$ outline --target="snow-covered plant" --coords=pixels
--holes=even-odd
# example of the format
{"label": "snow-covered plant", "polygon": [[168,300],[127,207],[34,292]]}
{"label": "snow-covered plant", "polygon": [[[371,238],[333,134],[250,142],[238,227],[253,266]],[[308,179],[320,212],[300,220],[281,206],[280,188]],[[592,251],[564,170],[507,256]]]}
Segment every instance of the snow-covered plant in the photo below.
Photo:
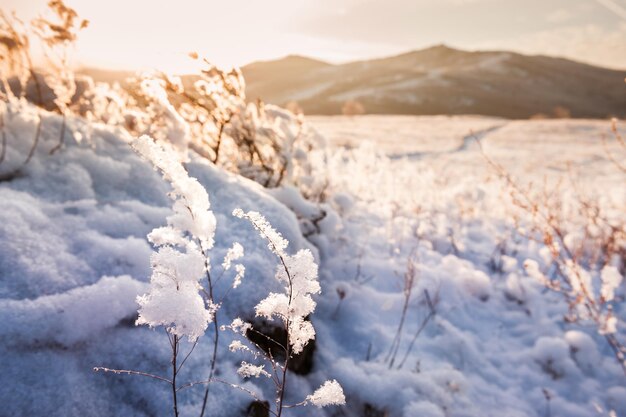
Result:
{"label": "snow-covered plant", "polygon": [[30,40],[27,26],[14,14],[9,16],[2,10],[0,10],[0,81],[3,92],[3,100],[7,100],[15,97],[14,92],[9,83],[10,79],[17,81],[17,93],[21,96],[25,95],[28,81],[32,77],[36,85],[38,104],[41,105],[42,101],[42,96],[41,87],[38,80],[35,76],[34,67],[30,51]]}
{"label": "snow-covered plant", "polygon": [[76,91],[76,85],[74,73],[72,66],[72,49],[78,37],[78,32],[87,27],[90,21],[84,19],[80,19],[76,11],[67,5],[61,0],[49,0],[48,5],[50,16],[40,16],[32,22],[35,33],[42,41],[44,48],[44,53],[47,59],[45,76],[46,84],[54,91],[54,104],[59,110],[63,118],[60,133],[59,142],[50,152],[51,154],[57,151],[63,145],[65,134],[67,114],[74,95]]}
{"label": "snow-covered plant", "polygon": [[307,396],[306,401],[311,403],[319,407],[324,407],[330,405],[345,404],[345,397],[341,385],[335,380],[327,381],[311,395]]}
{"label": "snow-covered plant", "polygon": [[139,91],[148,104],[146,111],[150,121],[147,125],[148,129],[146,133],[161,140],[166,140],[170,142],[181,156],[187,155],[187,147],[190,139],[189,135],[190,131],[188,123],[184,120],[175,108],[170,102],[166,88],[166,82],[161,78],[145,76],[140,82],[139,87]]}
{"label": "snow-covered plant", "polygon": [[75,111],[82,117],[94,122],[98,122],[113,125],[121,125],[133,135],[146,130],[141,122],[144,118],[143,113],[137,110],[137,106],[132,97],[116,83],[112,85],[100,82],[96,83],[91,82],[91,79],[86,77],[83,81],[85,85],[83,94],[81,94],[77,101]]}
{"label": "snow-covered plant", "polygon": [[[407,266],[403,276],[403,283],[402,287],[403,301],[399,323],[393,340],[385,359],[389,369],[394,367],[401,344],[403,333],[403,328],[405,324],[408,311],[413,298],[413,293],[419,278],[419,264],[418,251],[416,248],[410,255],[407,260]],[[438,297],[433,301],[428,290],[424,290],[424,294],[423,303],[427,305],[428,309],[428,313],[424,318],[412,338],[403,358],[397,366],[397,369],[401,369],[406,361],[417,339],[428,323],[436,314],[435,307],[438,301]]]}
{"label": "snow-covered plant", "polygon": [[[146,126],[152,126],[152,130],[144,132],[153,136],[165,131],[162,127],[181,126],[181,120],[185,125],[184,136],[188,136],[188,146],[202,156],[230,170],[252,179],[268,187],[276,187],[284,183],[306,184],[312,176],[313,167],[308,156],[310,151],[321,144],[320,137],[307,128],[301,115],[296,116],[285,110],[261,102],[247,103],[245,93],[245,82],[239,69],[222,70],[204,59],[197,80],[191,84],[169,74],[157,73],[144,76],[137,93],[150,104],[146,110],[150,121]],[[198,59],[197,54],[191,54],[194,59]]]}
{"label": "snow-covered plant", "polygon": [[[262,215],[253,211],[246,212],[237,208],[232,214],[237,217],[248,220],[263,239],[267,241],[269,249],[279,260],[274,278],[283,286],[283,292],[272,292],[255,306],[256,316],[271,320],[277,320],[281,323],[286,335],[284,344],[277,341],[266,335],[261,335],[283,349],[284,359],[281,364],[272,354],[255,345],[251,348],[239,340],[231,344],[231,350],[240,350],[253,353],[254,357],[262,356],[271,368],[271,372],[266,371],[263,365],[254,365],[243,361],[239,371],[240,375],[247,377],[255,377],[264,376],[272,380],[276,389],[275,410],[268,410],[273,416],[280,417],[284,409],[309,403],[322,407],[333,404],[344,404],[345,400],[341,386],[335,381],[328,381],[319,389],[300,403],[292,405],[283,404],[287,385],[288,367],[293,355],[300,353],[309,342],[315,338],[315,331],[308,317],[315,311],[316,303],[311,296],[319,293],[321,289],[317,279],[318,267],[310,250],[304,249],[291,256],[286,251],[288,242],[280,233],[276,231]],[[245,338],[250,332],[256,332],[252,325],[237,318],[228,327]]]}
{"label": "snow-covered plant", "polygon": [[[4,104],[0,115],[1,142],[0,157],[0,164],[6,161],[7,143],[7,137],[5,129],[5,119],[9,117],[15,112],[19,112],[23,105],[22,98],[26,96],[28,81],[32,79],[36,89],[37,104],[42,106],[43,100],[41,83],[35,72],[30,50],[30,40],[27,26],[15,15],[8,16],[4,11],[0,10],[0,98]],[[4,172],[0,173],[0,181],[5,181],[14,178],[20,171],[32,158],[39,142],[41,131],[41,116],[39,120],[30,149],[24,161]],[[11,81],[17,81],[17,86],[12,86]]]}
{"label": "snow-covered plant", "polygon": [[132,144],[133,148],[162,172],[164,177],[172,185],[173,190],[170,195],[174,201],[173,209],[174,213],[167,218],[167,226],[154,229],[147,238],[159,249],[153,254],[152,261],[153,272],[150,291],[138,300],[140,306],[138,324],[147,324],[153,327],[161,325],[166,327],[169,333],[177,337],[187,336],[190,341],[194,341],[203,334],[217,307],[209,299],[207,305],[199,292],[202,288],[199,282],[205,275],[210,266],[205,255],[213,246],[216,220],[211,210],[207,192],[195,178],[190,177],[167,144],[158,144],[147,136],[142,136]]}
{"label": "snow-covered plant", "polygon": [[614,313],[614,305],[618,301],[613,294],[622,282],[626,256],[626,222],[621,212],[601,205],[600,198],[586,198],[572,178],[572,193],[564,195],[560,188],[561,182],[549,189],[547,184],[539,193],[534,193],[531,186],[523,187],[500,165],[482,153],[489,165],[506,186],[513,206],[524,214],[529,221],[524,234],[530,239],[543,244],[541,251],[543,268],[536,259],[529,259],[523,264],[528,274],[549,289],[562,295],[568,304],[569,312],[566,321],[592,323],[606,340],[613,351],[616,359],[626,375],[626,346],[618,331],[618,320]]}
{"label": "snow-covered plant", "polygon": [[[149,241],[155,246],[156,250],[151,257],[152,273],[148,292],[137,299],[140,309],[136,325],[146,324],[151,327],[163,326],[166,330],[172,349],[172,377],[168,378],[134,371],[121,371],[98,368],[108,371],[139,374],[167,381],[172,387],[174,415],[178,417],[177,393],[180,389],[176,380],[184,362],[178,364],[181,338],[187,338],[193,345],[188,356],[212,321],[215,329],[213,354],[209,378],[211,382],[215,370],[218,339],[217,311],[220,304],[215,299],[210,271],[209,251],[213,248],[216,225],[216,218],[211,210],[207,192],[195,178],[190,177],[180,162],[177,153],[168,142],[158,142],[147,136],[142,136],[132,143],[133,149],[155,166],[172,186],[173,213],[167,217],[167,226],[155,228],[148,236]],[[222,264],[223,271],[229,270],[235,261],[243,256],[243,247],[236,242],[228,252]],[[236,275],[233,287],[239,286],[245,270],[241,264],[235,264]],[[207,388],[201,414],[205,411],[208,392]],[[203,277],[207,278],[207,290],[200,284]]]}
{"label": "snow-covered plant", "polygon": [[[76,88],[73,71],[70,65],[69,49],[76,41],[78,32],[87,26],[88,21],[79,19],[75,10],[65,5],[62,0],[52,0],[47,4],[52,18],[39,17],[28,26],[14,15],[9,16],[0,9],[0,89],[4,92],[0,95],[3,102],[12,103],[6,106],[0,118],[4,119],[6,113],[10,113],[14,108],[20,109],[20,98],[27,98],[43,109],[49,110],[52,106],[59,110],[63,118],[61,126],[59,143],[49,152],[54,153],[63,143],[66,127],[66,116]],[[41,118],[38,113],[39,121],[32,144],[25,159],[18,165],[0,175],[0,181],[13,179],[32,158],[39,143],[41,132]],[[46,70],[35,70],[30,50],[31,40],[34,36],[41,40],[47,60],[45,66]],[[4,128],[4,120],[1,120],[2,130],[2,140],[0,152],[0,163],[4,162],[7,143]],[[43,94],[43,79],[54,92],[53,104]],[[30,98],[29,89],[31,81],[35,91],[35,96]],[[12,85],[12,81],[18,83]]]}

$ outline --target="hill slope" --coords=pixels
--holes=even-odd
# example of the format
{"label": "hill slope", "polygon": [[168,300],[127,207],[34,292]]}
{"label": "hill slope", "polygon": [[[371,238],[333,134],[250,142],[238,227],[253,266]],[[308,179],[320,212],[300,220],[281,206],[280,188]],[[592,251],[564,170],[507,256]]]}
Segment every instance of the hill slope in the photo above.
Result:
{"label": "hill slope", "polygon": [[265,101],[281,105],[295,100],[308,114],[339,114],[344,103],[349,100],[357,100],[363,104],[367,113],[388,114],[477,114],[516,118],[525,118],[540,113],[552,115],[557,106],[566,109],[575,117],[626,116],[626,72],[601,68],[564,59],[541,56],[529,56],[508,52],[466,52],[441,45],[388,58],[333,65],[301,57],[292,56],[279,60],[254,63],[242,68],[247,84],[247,94],[251,101],[261,96]]}

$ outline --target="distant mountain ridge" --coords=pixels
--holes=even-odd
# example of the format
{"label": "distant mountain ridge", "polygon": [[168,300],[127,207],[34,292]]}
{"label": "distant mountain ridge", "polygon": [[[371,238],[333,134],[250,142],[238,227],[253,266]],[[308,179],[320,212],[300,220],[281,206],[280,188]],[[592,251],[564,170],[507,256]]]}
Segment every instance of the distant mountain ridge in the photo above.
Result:
{"label": "distant mountain ridge", "polygon": [[611,116],[626,117],[626,71],[611,70],[560,58],[541,56],[530,56],[504,51],[490,51],[470,52],[440,45],[391,57],[335,65],[309,58],[293,55],[273,61],[257,62],[241,67],[247,83],[247,96],[251,101],[261,97],[264,101],[284,106],[293,101],[307,114],[340,114],[347,101],[358,101],[367,113],[382,114],[475,114],[515,118],[527,118],[535,115],[601,118]]}
{"label": "distant mountain ridge", "polygon": [[[295,101],[305,114],[333,115],[341,113],[346,102],[359,102],[366,113],[427,115],[444,114],[472,114],[514,118],[527,118],[539,115],[550,117],[568,116],[586,118],[626,117],[626,71],[607,69],[565,59],[545,56],[530,56],[504,51],[485,51],[471,52],[439,45],[390,57],[359,61],[337,65],[298,55],[291,55],[281,59],[255,62],[242,67],[247,85],[246,91],[249,100],[262,99],[266,102],[284,106]],[[86,68],[79,72],[91,76],[95,81],[119,82],[124,86],[126,78],[135,74],[131,71],[114,71]],[[182,76],[187,85],[196,80],[197,75]]]}

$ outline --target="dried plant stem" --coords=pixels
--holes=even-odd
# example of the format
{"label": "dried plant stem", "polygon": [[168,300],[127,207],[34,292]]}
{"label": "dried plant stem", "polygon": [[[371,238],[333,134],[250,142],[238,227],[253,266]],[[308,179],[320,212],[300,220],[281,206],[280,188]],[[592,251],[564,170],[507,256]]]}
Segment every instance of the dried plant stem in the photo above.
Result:
{"label": "dried plant stem", "polygon": [[179,370],[177,366],[177,359],[179,348],[179,338],[177,335],[173,335],[173,339],[170,340],[172,347],[172,377],[171,381],[173,404],[173,408],[174,416],[177,417],[179,416],[178,410],[177,389],[177,383],[176,381]]}
{"label": "dried plant stem", "polygon": [[220,151],[221,147],[224,130],[226,126],[230,121],[232,117],[232,115],[228,117],[223,121],[219,123],[219,127],[217,137],[217,139],[214,152],[215,152],[215,157],[214,155],[213,163],[217,164],[219,160]]}
{"label": "dried plant stem", "polygon": [[[284,406],[283,406],[285,390],[287,378],[287,373],[291,350],[289,336],[289,320],[287,319],[285,324],[287,329],[286,336],[286,355],[284,363],[282,367],[282,378],[278,387],[278,394],[277,410],[276,417],[280,417],[282,413]],[[291,305],[291,296],[290,301],[289,305]]]}
{"label": "dried plant stem", "polygon": [[7,139],[6,135],[4,117],[4,113],[0,113],[0,127],[1,141],[0,160],[0,164],[3,162],[6,156]]}
{"label": "dried plant stem", "polygon": [[33,157],[39,141],[42,129],[42,125],[43,121],[42,117],[38,113],[38,121],[35,134],[34,139],[26,159],[22,163],[20,166],[7,173],[0,175],[0,182],[7,181],[11,180],[17,176],[23,167],[27,165]]}
{"label": "dried plant stem", "polygon": [[404,275],[403,292],[404,298],[400,321],[389,351],[385,359],[385,362],[389,362],[388,366],[390,370],[393,366],[399,350],[401,342],[403,330],[409,306],[412,296],[413,289],[417,275],[417,271],[414,259],[416,252],[414,249],[407,262],[407,268]]}
{"label": "dried plant stem", "polygon": [[[582,304],[590,319],[600,328],[602,321],[602,300],[596,300],[581,275],[579,254],[570,248],[566,241],[565,235],[559,223],[559,217],[548,209],[547,213],[541,209],[540,203],[533,200],[529,193],[520,187],[505,168],[491,159],[485,152],[480,141],[476,139],[482,156],[499,177],[510,187],[514,205],[528,213],[544,236],[544,243],[551,251],[556,267],[555,271],[562,282],[566,284],[568,288],[564,288],[558,284],[546,283],[546,288],[562,294],[568,303],[571,311],[577,304]],[[625,375],[626,375],[626,347],[617,338],[614,334],[608,333],[603,335],[613,352]],[[573,274],[568,274],[564,267],[569,264],[573,265],[569,269]],[[550,198],[545,192],[543,197],[546,201]],[[580,292],[573,292],[574,288],[579,288]],[[621,139],[618,135],[618,142],[623,143]],[[575,320],[580,318],[575,316]]]}
{"label": "dried plant stem", "polygon": [[63,146],[65,138],[66,124],[67,124],[65,112],[62,112],[62,122],[60,132],[59,140],[57,144],[49,151],[49,155],[53,155],[55,153]]}
{"label": "dried plant stem", "polygon": [[[214,311],[213,324],[214,332],[212,360],[211,361],[208,381],[211,381],[214,375],[217,359],[217,353],[219,341],[218,311]],[[208,287],[209,291],[208,296],[210,303],[214,304],[213,282],[209,270],[209,261],[208,250],[203,249],[200,243],[205,260],[205,268]],[[204,416],[210,391],[210,383],[207,383],[203,399],[200,415],[200,417]]]}
{"label": "dried plant stem", "polygon": [[[623,165],[611,152],[608,147],[607,141],[604,135],[601,135],[602,142],[606,155],[610,162],[611,162],[622,172],[626,173],[626,165]],[[614,133],[618,143],[622,146],[622,148],[626,149],[626,145],[625,145],[623,140],[619,134],[615,130]]]}
{"label": "dried plant stem", "polygon": [[411,341],[403,358],[397,369],[401,369],[404,365],[409,355],[413,348],[415,342],[430,320],[435,316],[436,312],[435,307],[429,294],[428,290],[424,290],[424,295],[427,302],[429,308],[429,312],[427,316],[423,319],[421,324],[415,334]]}

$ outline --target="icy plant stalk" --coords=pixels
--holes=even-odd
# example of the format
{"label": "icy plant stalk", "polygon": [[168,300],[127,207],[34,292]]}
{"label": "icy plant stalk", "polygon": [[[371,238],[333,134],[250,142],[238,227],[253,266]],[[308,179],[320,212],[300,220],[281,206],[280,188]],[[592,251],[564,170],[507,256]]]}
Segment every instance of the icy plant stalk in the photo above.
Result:
{"label": "icy plant stalk", "polygon": [[205,253],[213,247],[216,220],[211,210],[207,192],[195,178],[191,178],[176,157],[176,153],[165,143],[157,143],[147,136],[143,136],[132,143],[134,150],[152,163],[172,186],[173,214],[167,218],[167,226],[154,229],[147,237],[157,249],[151,257],[152,273],[149,292],[137,298],[140,309],[136,325],[146,324],[151,327],[164,326],[172,349],[172,368],[171,379],[134,371],[112,371],[148,376],[171,383],[174,415],[178,417],[177,394],[177,376],[184,364],[185,360],[178,364],[178,358],[180,351],[180,340],[186,337],[195,346],[199,337],[203,335],[208,325],[214,318],[218,305],[214,303],[212,297],[205,299],[200,293],[203,289],[199,281],[208,273],[210,265]]}
{"label": "icy plant stalk", "polygon": [[175,158],[175,152],[166,150],[165,144],[157,144],[149,136],[142,136],[132,144],[133,148],[163,173],[164,178],[171,183],[173,190],[170,195],[174,201],[173,209],[174,213],[167,218],[167,226],[154,229],[147,237],[158,249],[151,258],[153,271],[149,293],[137,299],[140,305],[138,324],[147,324],[152,327],[164,326],[171,335],[178,337],[187,337],[190,341],[194,341],[203,334],[212,318],[216,307],[210,301],[205,306],[205,301],[199,292],[202,288],[199,282],[209,267],[203,252],[213,247],[216,220],[211,210],[207,192],[195,178],[189,177],[185,169]]}
{"label": "icy plant stalk", "polygon": [[[245,213],[239,208],[232,213],[236,217],[248,220],[263,238],[267,240],[269,248],[280,260],[274,277],[284,286],[284,292],[278,293],[272,292],[255,307],[256,316],[270,320],[279,319],[285,329],[286,341],[284,346],[277,342],[272,341],[284,349],[285,357],[283,364],[278,364],[269,352],[265,356],[272,368],[273,375],[264,370],[263,366],[257,367],[244,362],[239,372],[243,376],[265,376],[271,378],[276,386],[276,412],[269,410],[275,417],[280,417],[284,408],[311,403],[321,407],[333,404],[344,404],[345,400],[341,386],[335,381],[328,381],[312,395],[300,403],[289,406],[284,404],[284,396],[287,383],[287,371],[289,362],[293,354],[301,353],[306,344],[315,338],[315,330],[306,317],[313,313],[316,304],[311,295],[321,292],[320,285],[317,279],[318,267],[309,249],[298,251],[294,256],[286,253],[288,242],[269,223],[261,214],[252,211]],[[250,325],[237,320],[230,327],[245,336],[247,331],[253,331]],[[249,350],[241,344],[236,344],[231,350]]]}
{"label": "icy plant stalk", "polygon": [[[133,148],[162,172],[165,179],[171,183],[173,190],[170,195],[174,201],[173,214],[167,218],[167,226],[153,230],[148,237],[151,242],[160,249],[152,255],[152,264],[153,272],[149,294],[137,298],[140,305],[138,324],[147,324],[152,327],[161,325],[166,327],[172,346],[172,388],[174,403],[174,414],[178,416],[176,396],[176,376],[180,369],[176,364],[180,338],[186,336],[194,345],[213,319],[217,309],[212,296],[206,302],[199,292],[202,288],[199,282],[209,272],[210,266],[205,252],[213,248],[216,220],[211,210],[207,192],[195,178],[191,178],[175,156],[175,152],[155,143],[150,137],[142,136],[133,143]],[[215,361],[214,351],[212,370]]]}
{"label": "icy plant stalk", "polygon": [[52,71],[45,74],[46,82],[53,90],[55,97],[54,102],[62,116],[62,121],[59,142],[49,153],[53,154],[63,146],[69,106],[76,91],[76,85],[72,68],[70,52],[78,38],[78,33],[89,25],[89,20],[79,19],[77,12],[60,0],[49,0],[48,5],[51,16],[47,17],[41,16],[33,21],[34,30],[41,40],[44,47],[44,53],[47,59],[46,65]]}

